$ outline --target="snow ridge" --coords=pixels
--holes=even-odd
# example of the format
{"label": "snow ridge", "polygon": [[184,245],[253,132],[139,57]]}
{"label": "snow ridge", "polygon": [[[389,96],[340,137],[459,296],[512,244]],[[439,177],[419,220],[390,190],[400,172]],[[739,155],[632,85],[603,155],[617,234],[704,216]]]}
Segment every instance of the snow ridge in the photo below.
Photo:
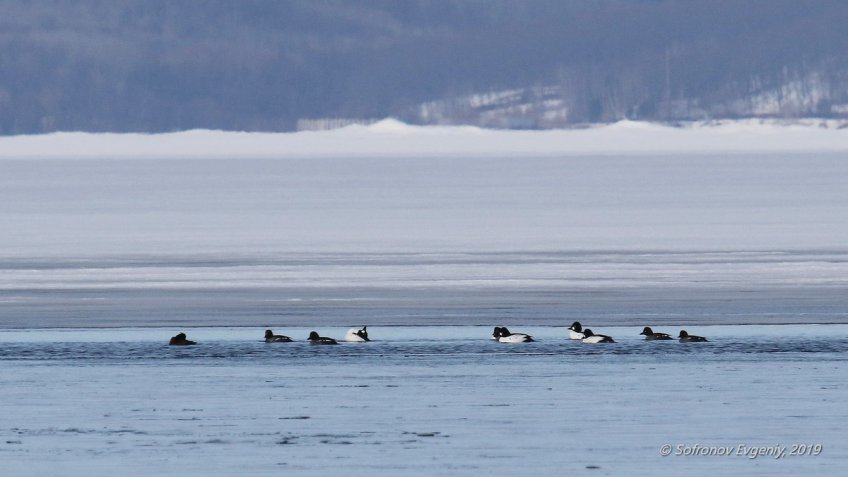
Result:
{"label": "snow ridge", "polygon": [[671,125],[624,120],[613,124],[597,125],[579,129],[539,130],[494,130],[468,126],[414,126],[389,118],[368,125],[355,125],[328,131],[304,131],[293,133],[272,133],[195,130],[161,134],[64,132],[48,134],[0,137],[0,159],[51,158],[223,158],[254,157],[282,158],[291,157],[423,157],[453,155],[473,157],[542,155],[635,154],[749,152],[848,152],[848,123],[836,120],[799,120],[790,122],[771,120],[708,121]]}

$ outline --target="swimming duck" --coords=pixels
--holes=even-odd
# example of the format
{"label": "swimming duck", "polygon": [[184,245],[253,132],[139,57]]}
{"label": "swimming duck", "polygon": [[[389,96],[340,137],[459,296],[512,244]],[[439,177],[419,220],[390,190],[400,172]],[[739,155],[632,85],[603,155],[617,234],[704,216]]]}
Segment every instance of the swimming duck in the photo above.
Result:
{"label": "swimming duck", "polygon": [[185,333],[180,333],[171,338],[168,345],[176,345],[180,346],[185,345],[194,345],[197,343],[194,341],[188,340]]}
{"label": "swimming duck", "polygon": [[581,340],[585,337],[582,326],[579,321],[575,321],[568,329],[570,330],[569,339],[574,340]]}
{"label": "swimming duck", "polygon": [[370,341],[367,330],[367,326],[363,326],[362,329],[358,329],[354,328],[349,329],[346,334],[344,340],[348,342],[365,342]]}
{"label": "swimming duck", "polygon": [[500,342],[505,343],[519,343],[530,342],[534,341],[532,336],[526,334],[520,333],[512,333],[505,327],[494,327],[493,338]]}
{"label": "swimming duck", "polygon": [[706,342],[709,341],[705,338],[700,336],[690,335],[684,330],[681,330],[678,337],[680,342]]}
{"label": "swimming duck", "polygon": [[671,336],[665,333],[654,333],[650,327],[644,327],[644,328],[640,335],[644,335],[646,340],[671,340],[672,338]]}
{"label": "swimming duck", "polygon": [[583,330],[584,336],[582,340],[583,343],[589,343],[593,344],[598,343],[614,343],[615,341],[610,336],[604,335],[597,335],[592,332],[592,330],[587,328],[588,329]]}
{"label": "swimming duck", "polygon": [[307,339],[313,344],[332,345],[338,344],[336,340],[331,338],[325,337],[321,337],[316,331],[312,331]]}
{"label": "swimming duck", "polygon": [[265,330],[265,343],[291,342],[292,340],[290,337],[282,335],[274,335],[272,330]]}

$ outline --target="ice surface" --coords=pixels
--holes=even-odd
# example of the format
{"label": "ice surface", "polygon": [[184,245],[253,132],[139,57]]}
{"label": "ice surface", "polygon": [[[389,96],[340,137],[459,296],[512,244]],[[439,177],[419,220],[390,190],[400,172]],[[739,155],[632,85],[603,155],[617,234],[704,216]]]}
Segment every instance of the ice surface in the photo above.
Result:
{"label": "ice surface", "polygon": [[[626,121],[609,126],[567,131],[495,131],[470,128],[415,127],[388,120],[376,124],[323,132],[267,134],[196,131],[160,135],[64,134],[0,138],[0,219],[5,226],[0,241],[0,256],[63,256],[200,252],[249,254],[297,251],[384,252],[575,250],[785,250],[843,248],[848,234],[848,160],[848,129],[831,122],[788,125],[747,121],[675,128]],[[123,157],[142,158],[146,161],[115,161]]]}
{"label": "ice surface", "polygon": [[582,250],[769,250],[842,248],[848,235],[848,162],[842,154],[772,154],[763,155],[592,157],[468,159],[459,157],[408,159],[351,158],[274,160],[110,161],[106,159],[70,162],[46,160],[0,161],[0,218],[6,226],[0,240],[0,256],[65,256],[202,252],[243,254],[300,251],[359,251],[382,252]]}
{"label": "ice surface", "polygon": [[603,325],[638,324],[647,319],[659,324],[844,323],[848,313],[844,305],[848,260],[845,252],[627,252],[399,253],[326,253],[242,256],[159,255],[61,260],[54,258],[0,260],[0,326],[9,328],[149,326],[307,326],[443,324],[488,325],[501,319],[521,324],[566,325],[586,318]]}
{"label": "ice surface", "polygon": [[609,155],[545,157],[360,157],[261,159],[252,158],[130,161],[29,159],[0,161],[0,327],[219,325],[339,325],[361,322],[380,324],[489,324],[495,319],[556,325],[587,315],[604,324],[630,324],[655,315],[659,323],[751,323],[844,322],[848,263],[848,163],[842,153]]}

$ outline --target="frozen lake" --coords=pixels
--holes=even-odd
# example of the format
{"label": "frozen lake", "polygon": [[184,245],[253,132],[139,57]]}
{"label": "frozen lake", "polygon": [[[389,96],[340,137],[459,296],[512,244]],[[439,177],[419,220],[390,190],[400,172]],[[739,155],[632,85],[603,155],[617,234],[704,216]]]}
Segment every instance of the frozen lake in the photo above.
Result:
{"label": "frozen lake", "polygon": [[0,241],[0,257],[89,257],[206,254],[223,258],[301,252],[387,252],[622,251],[762,251],[845,249],[848,211],[848,167],[843,153],[690,154],[481,157],[321,157],[266,159],[48,159],[0,160],[0,218],[5,226]]}
{"label": "frozen lake", "polygon": [[[649,342],[638,336],[641,327],[595,328],[618,339],[616,344],[592,345],[566,340],[564,327],[512,327],[535,335],[536,343],[514,345],[492,342],[489,327],[369,327],[373,342],[316,347],[303,341],[310,328],[276,328],[299,342],[268,345],[260,340],[262,328],[198,328],[185,330],[198,346],[170,347],[164,345],[177,328],[9,330],[0,332],[0,451],[5,476],[113,475],[118,467],[123,475],[456,475],[764,475],[839,475],[848,456],[843,423],[847,421],[848,325],[757,325],[688,327],[689,332],[708,336],[709,343]],[[788,455],[751,458],[738,447],[784,446]],[[733,447],[733,455],[676,455],[698,447]],[[790,456],[792,445],[816,445],[816,455]],[[342,338],[344,328],[324,328],[320,334]],[[671,456],[659,455],[664,444],[675,446]]]}
{"label": "frozen lake", "polygon": [[327,157],[264,159],[0,159],[0,328],[205,325],[228,326],[387,324],[399,325],[515,323],[561,325],[587,317],[600,324],[812,323],[845,323],[848,283],[848,163],[842,153],[564,155],[557,157]]}
{"label": "frozen lake", "polygon": [[405,253],[292,253],[281,255],[186,255],[112,256],[80,259],[50,258],[0,259],[0,328],[182,326],[339,326],[357,323],[376,325],[490,325],[497,322],[555,326],[583,320],[604,325],[675,324],[728,324],[845,323],[848,316],[845,300],[848,280],[848,253],[837,250],[809,251],[721,252],[602,252]]}
{"label": "frozen lake", "polygon": [[[0,458],[4,476],[125,475],[647,475],[837,475],[848,458],[844,435],[848,339],[848,163],[840,152],[558,154],[550,142],[542,155],[432,155],[379,155],[262,158],[167,158],[167,152],[141,159],[16,157],[0,150]],[[316,348],[302,341],[311,329],[338,338],[352,325],[368,325],[375,342]],[[618,339],[616,345],[592,346],[565,340],[565,327],[576,319]],[[646,325],[675,334],[681,329],[710,337],[710,343],[646,342],[637,334]],[[739,447],[811,445],[817,455],[748,458]],[[539,342],[506,346],[488,339],[495,324],[535,335]],[[259,340],[266,326],[301,341],[269,346]],[[180,330],[200,344],[176,349],[163,344]],[[674,455],[680,453],[732,447],[734,456]],[[635,145],[646,137],[637,129],[627,135]],[[670,457],[659,455],[664,444],[675,446]],[[404,129],[392,144],[404,150]],[[432,144],[439,136],[420,136],[418,142]]]}

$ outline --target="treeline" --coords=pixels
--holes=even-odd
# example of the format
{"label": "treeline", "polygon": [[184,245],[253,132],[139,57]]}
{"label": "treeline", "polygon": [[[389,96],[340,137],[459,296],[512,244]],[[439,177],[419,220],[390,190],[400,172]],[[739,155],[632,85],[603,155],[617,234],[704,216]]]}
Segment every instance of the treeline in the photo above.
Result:
{"label": "treeline", "polygon": [[[544,87],[568,113],[561,117],[564,124],[621,119],[675,120],[764,115],[784,116],[847,116],[848,106],[848,3],[837,0],[612,0],[562,2],[558,0],[392,0],[326,1],[218,0],[30,1],[0,0],[0,134],[36,133],[63,130],[159,132],[196,128],[279,131],[294,130],[299,120],[317,118],[372,118],[393,116],[413,122],[426,122],[419,105],[494,91]],[[464,112],[455,107],[456,117],[441,122],[461,122]]]}

